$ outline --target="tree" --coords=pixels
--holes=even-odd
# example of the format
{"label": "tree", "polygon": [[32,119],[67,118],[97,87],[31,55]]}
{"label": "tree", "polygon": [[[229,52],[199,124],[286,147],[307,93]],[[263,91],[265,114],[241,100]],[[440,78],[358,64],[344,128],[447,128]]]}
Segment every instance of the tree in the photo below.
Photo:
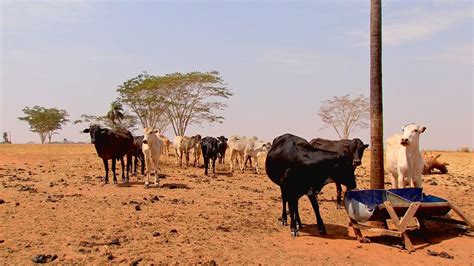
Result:
{"label": "tree", "polygon": [[23,110],[26,116],[22,117],[18,117],[19,120],[27,122],[30,126],[30,130],[39,134],[42,144],[44,144],[47,136],[50,144],[51,140],[53,134],[57,133],[57,131],[62,129],[62,125],[66,124],[70,120],[66,119],[68,113],[64,110],[59,109],[55,108],[46,108],[38,106],[34,106],[33,108],[25,107]]}
{"label": "tree", "polygon": [[211,72],[205,72],[175,73],[167,75],[163,77],[158,77],[159,85],[165,89],[165,93],[162,96],[165,102],[164,107],[164,112],[168,118],[176,136],[184,136],[188,126],[194,124],[201,124],[205,122],[212,123],[222,123],[223,117],[213,113],[218,110],[223,110],[227,105],[215,100],[218,98],[228,98],[233,95],[227,88],[223,80],[216,70]]}
{"label": "tree", "polygon": [[116,125],[121,123],[121,122],[124,118],[123,107],[121,103],[117,100],[111,103],[110,110],[107,112],[106,117],[110,120],[112,124]]}
{"label": "tree", "polygon": [[372,189],[384,189],[384,170],[383,147],[383,123],[382,88],[382,25],[381,0],[371,0],[370,29],[370,105],[371,137],[371,164],[370,168],[371,186]]}
{"label": "tree", "polygon": [[360,128],[367,128],[368,124],[367,122],[369,115],[369,99],[363,95],[360,95],[352,99],[349,94],[343,96],[335,96],[331,99],[324,101],[318,113],[324,123],[333,128],[341,139],[348,139],[351,133]]}
{"label": "tree", "polygon": [[164,111],[163,108],[164,102],[161,96],[163,93],[163,89],[157,86],[157,81],[156,77],[149,75],[146,71],[136,77],[128,80],[118,87],[117,91],[119,94],[119,101],[129,107],[135,114],[143,127],[155,127]]}
{"label": "tree", "polygon": [[162,132],[170,125],[171,125],[175,134],[180,136],[184,135],[188,126],[192,124],[201,124],[205,122],[222,122],[223,117],[215,114],[215,111],[224,109],[227,105],[215,100],[218,98],[228,98],[233,95],[226,87],[218,72],[214,71],[212,72],[205,72],[175,73],[162,76],[154,76],[144,72],[136,77],[124,82],[117,90],[120,96],[120,101],[129,107],[138,117],[143,127],[154,127]]}

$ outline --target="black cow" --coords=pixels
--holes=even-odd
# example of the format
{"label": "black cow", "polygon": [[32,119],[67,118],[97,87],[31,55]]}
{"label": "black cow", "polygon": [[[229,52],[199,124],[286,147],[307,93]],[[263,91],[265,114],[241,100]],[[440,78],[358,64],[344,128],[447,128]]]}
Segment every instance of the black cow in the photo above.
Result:
{"label": "black cow", "polygon": [[130,152],[133,159],[132,161],[133,163],[133,172],[136,176],[137,172],[137,165],[138,161],[140,161],[141,167],[141,174],[144,175],[145,165],[145,158],[142,149],[142,147],[144,136],[134,136],[133,139],[133,143],[132,148]]}
{"label": "black cow", "polygon": [[[88,128],[83,130],[84,133],[90,133],[91,141],[95,146],[98,156],[103,160],[105,171],[104,183],[108,183],[108,160],[112,159],[112,171],[114,180],[114,184],[116,184],[117,180],[115,172],[116,164],[116,160],[120,160],[122,167],[122,179],[123,183],[127,183],[131,159],[131,155],[130,151],[133,143],[133,137],[130,131],[124,129],[115,131],[107,128],[102,128],[97,125],[92,125]],[[124,162],[123,157],[127,154],[127,175],[124,174]]]}
{"label": "black cow", "polygon": [[[357,138],[350,140],[346,139],[340,140],[330,140],[319,138],[317,138],[310,141],[310,144],[314,147],[320,149],[336,152],[339,154],[347,156],[352,160],[354,168],[362,164],[361,163],[364,151],[369,145],[364,144],[361,140]],[[337,191],[337,209],[342,208],[342,188],[340,183],[335,182],[336,187]]]}
{"label": "black cow", "polygon": [[215,173],[215,162],[218,156],[219,152],[219,140],[213,137],[206,137],[201,140],[201,145],[202,153],[204,160],[205,171],[205,175],[208,175],[209,161],[210,160],[212,160],[212,171],[214,175]]}
{"label": "black cow", "polygon": [[296,224],[299,219],[298,206],[298,199],[303,195],[308,195],[315,213],[320,234],[326,234],[325,227],[319,211],[319,207],[316,196],[312,191],[321,189],[328,181],[329,177],[344,185],[349,189],[356,189],[356,182],[352,162],[348,157],[329,151],[316,149],[304,139],[290,134],[285,134],[274,139],[272,146],[268,153],[266,160],[266,169],[268,177],[275,183],[280,186],[283,206],[282,217],[282,223],[286,224],[287,215],[285,206],[287,201],[289,202],[290,220],[290,225],[292,236],[298,236],[298,230]]}
{"label": "black cow", "polygon": [[224,163],[225,161],[225,154],[228,147],[227,141],[228,139],[223,136],[221,136],[217,138],[218,142],[218,160],[220,164]]}

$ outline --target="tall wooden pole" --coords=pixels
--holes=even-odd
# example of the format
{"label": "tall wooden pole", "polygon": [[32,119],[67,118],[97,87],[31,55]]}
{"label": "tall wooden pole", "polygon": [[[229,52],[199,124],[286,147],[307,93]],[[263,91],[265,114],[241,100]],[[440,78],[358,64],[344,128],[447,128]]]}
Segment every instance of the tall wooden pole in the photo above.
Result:
{"label": "tall wooden pole", "polygon": [[383,147],[383,119],[382,96],[382,25],[381,0],[371,0],[370,36],[370,102],[371,124],[371,152],[370,181],[371,189],[384,189],[384,170]]}

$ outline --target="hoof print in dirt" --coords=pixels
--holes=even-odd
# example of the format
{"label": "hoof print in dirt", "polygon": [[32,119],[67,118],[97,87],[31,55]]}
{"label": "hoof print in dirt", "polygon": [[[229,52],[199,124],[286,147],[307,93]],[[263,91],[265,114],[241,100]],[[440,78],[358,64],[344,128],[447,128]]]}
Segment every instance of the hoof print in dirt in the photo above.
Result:
{"label": "hoof print in dirt", "polygon": [[43,264],[46,263],[51,262],[57,259],[58,256],[56,254],[50,255],[39,254],[32,258],[32,261],[35,263],[39,263]]}
{"label": "hoof print in dirt", "polygon": [[161,236],[161,233],[159,232],[154,232],[153,235],[153,237],[157,237]]}
{"label": "hoof print in dirt", "polygon": [[170,232],[172,234],[177,234],[178,233],[177,229],[171,229]]}

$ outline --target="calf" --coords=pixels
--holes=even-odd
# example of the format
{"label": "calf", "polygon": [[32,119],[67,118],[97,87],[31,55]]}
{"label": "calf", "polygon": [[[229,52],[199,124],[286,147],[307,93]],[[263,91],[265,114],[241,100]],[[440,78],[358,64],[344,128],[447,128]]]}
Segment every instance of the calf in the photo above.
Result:
{"label": "calf", "polygon": [[169,156],[169,148],[171,143],[169,139],[165,136],[160,134],[159,136],[158,134],[158,138],[162,141],[163,145],[163,155]]}
{"label": "calf", "polygon": [[209,161],[211,160],[212,166],[212,173],[215,174],[215,162],[218,156],[219,152],[219,140],[213,137],[206,137],[201,140],[201,144],[202,154],[204,159],[205,175],[209,175],[208,174]]}
{"label": "calf", "polygon": [[144,136],[134,136],[133,139],[133,143],[131,151],[130,150],[133,161],[132,159],[133,165],[132,170],[135,175],[137,174],[137,166],[139,160],[141,164],[141,174],[144,175],[145,165],[145,158],[142,149],[142,145]]}
{"label": "calf", "polygon": [[408,124],[402,128],[402,134],[396,134],[386,139],[386,168],[392,175],[392,188],[404,188],[411,185],[412,181],[414,187],[419,188],[422,186],[422,173],[424,166],[423,158],[419,150],[419,140],[420,136],[426,129],[426,127],[419,126],[415,124]]}
{"label": "calf", "polygon": [[[115,131],[107,128],[102,128],[98,125],[91,125],[90,127],[83,130],[83,133],[90,133],[91,141],[95,146],[96,151],[99,157],[102,158],[105,170],[104,183],[108,183],[108,160],[112,159],[112,171],[114,184],[117,184],[117,180],[115,172],[116,164],[116,160],[120,160],[122,167],[122,179],[123,183],[128,183],[130,163],[131,163],[131,155],[130,151],[133,144],[133,136],[129,131],[124,129]],[[125,176],[124,169],[125,167],[123,157],[127,154],[127,170]]]}
{"label": "calf", "polygon": [[158,167],[159,159],[162,152],[163,147],[163,143],[158,134],[154,132],[154,129],[148,127],[144,129],[144,135],[142,147],[143,152],[145,156],[147,173],[145,183],[145,187],[148,187],[152,169],[154,173],[155,178],[154,183],[156,186],[159,184],[158,173],[159,168]]}
{"label": "calf", "polygon": [[298,236],[298,230],[296,225],[299,218],[298,207],[298,199],[303,195],[308,195],[315,213],[317,221],[318,229],[321,234],[326,234],[326,230],[319,211],[319,206],[315,194],[310,192],[314,190],[321,190],[330,177],[350,189],[356,188],[356,184],[352,160],[345,156],[329,151],[317,149],[302,138],[289,134],[285,134],[274,139],[272,146],[268,153],[266,160],[266,169],[268,177],[275,183],[280,186],[283,206],[282,217],[282,223],[286,225],[286,201],[289,201],[290,221],[290,225],[292,236]]}
{"label": "calf", "polygon": [[[319,149],[331,151],[335,152],[341,155],[348,156],[352,161],[354,168],[355,168],[361,164],[364,151],[369,145],[364,144],[361,140],[357,138],[350,140],[346,139],[340,140],[330,140],[319,138],[315,138],[317,139],[312,139],[309,143],[314,147]],[[336,202],[337,200],[337,208],[340,210],[342,201],[342,188],[340,183],[335,182],[337,193]]]}
{"label": "calf", "polygon": [[225,163],[225,154],[228,147],[227,141],[229,140],[223,136],[221,136],[217,138],[218,142],[218,160],[220,164]]}

